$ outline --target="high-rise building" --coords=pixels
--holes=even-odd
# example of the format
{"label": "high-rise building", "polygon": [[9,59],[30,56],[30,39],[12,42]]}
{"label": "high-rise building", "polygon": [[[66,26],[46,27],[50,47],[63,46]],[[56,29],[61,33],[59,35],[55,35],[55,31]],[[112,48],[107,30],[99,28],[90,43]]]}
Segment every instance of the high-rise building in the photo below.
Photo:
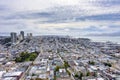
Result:
{"label": "high-rise building", "polygon": [[24,38],[24,31],[22,31],[20,32],[21,40],[25,39]]}
{"label": "high-rise building", "polygon": [[13,32],[11,32],[11,40],[12,44],[16,43],[17,41],[17,33]]}
{"label": "high-rise building", "polygon": [[27,37],[30,39],[32,39],[32,33],[27,33]]}
{"label": "high-rise building", "polygon": [[19,41],[23,40],[23,38],[21,34],[19,36],[18,34],[18,39]]}

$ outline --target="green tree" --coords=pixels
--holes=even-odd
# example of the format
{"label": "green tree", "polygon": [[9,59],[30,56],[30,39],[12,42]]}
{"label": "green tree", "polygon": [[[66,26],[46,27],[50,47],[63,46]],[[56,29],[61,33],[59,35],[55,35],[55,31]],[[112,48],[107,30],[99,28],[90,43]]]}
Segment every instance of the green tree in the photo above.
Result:
{"label": "green tree", "polygon": [[88,72],[87,71],[86,76],[90,76],[90,72]]}
{"label": "green tree", "polygon": [[56,66],[55,71],[59,71],[60,67],[58,66]]}
{"label": "green tree", "polygon": [[14,60],[17,62],[32,61],[34,61],[38,54],[37,53],[33,53],[23,52],[20,54],[20,57],[18,57]]}
{"label": "green tree", "polygon": [[26,52],[22,52],[20,55],[22,61],[25,61],[27,57],[28,58],[30,55],[30,53]]}
{"label": "green tree", "polygon": [[80,72],[79,78],[82,79],[83,75],[84,74]]}
{"label": "green tree", "polygon": [[104,63],[105,66],[107,66],[111,67],[112,65],[109,63]]}
{"label": "green tree", "polygon": [[14,60],[17,62],[22,62],[21,59],[21,57],[19,57]]}
{"label": "green tree", "polygon": [[68,63],[69,62],[64,61],[64,66],[66,70],[68,67],[70,67]]}
{"label": "green tree", "polygon": [[30,61],[34,61],[37,56],[37,54],[36,53],[32,53],[29,57]]}
{"label": "green tree", "polygon": [[69,76],[72,74],[67,70],[66,70]]}
{"label": "green tree", "polygon": [[77,78],[80,76],[76,73],[75,76]]}
{"label": "green tree", "polygon": [[90,66],[91,65],[95,65],[95,62],[93,61],[89,61]]}

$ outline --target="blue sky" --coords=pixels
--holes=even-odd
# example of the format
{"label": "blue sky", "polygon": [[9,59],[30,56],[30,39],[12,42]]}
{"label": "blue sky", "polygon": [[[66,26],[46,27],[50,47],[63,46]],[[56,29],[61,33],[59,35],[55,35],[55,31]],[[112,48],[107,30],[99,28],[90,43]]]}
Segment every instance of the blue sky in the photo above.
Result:
{"label": "blue sky", "polygon": [[85,35],[92,36],[120,36],[120,0],[33,0],[0,0],[0,34],[2,35],[6,35],[11,32],[18,32],[22,30],[26,32],[31,32],[37,35],[42,35],[46,34],[53,35],[62,35],[81,36],[87,36]]}

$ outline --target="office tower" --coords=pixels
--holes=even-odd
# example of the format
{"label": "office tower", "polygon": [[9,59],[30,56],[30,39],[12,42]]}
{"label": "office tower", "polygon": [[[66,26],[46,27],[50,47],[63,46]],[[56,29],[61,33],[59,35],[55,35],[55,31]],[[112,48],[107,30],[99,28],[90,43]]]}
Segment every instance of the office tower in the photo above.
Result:
{"label": "office tower", "polygon": [[31,39],[33,35],[31,34],[33,33],[30,33],[30,37]]}
{"label": "office tower", "polygon": [[30,39],[32,39],[32,33],[27,33],[27,37]]}
{"label": "office tower", "polygon": [[17,41],[17,33],[13,32],[11,32],[11,40],[12,44],[16,43]]}
{"label": "office tower", "polygon": [[18,39],[19,41],[23,40],[23,38],[21,34],[19,36],[18,34]]}
{"label": "office tower", "polygon": [[24,40],[24,31],[21,31],[20,34],[21,40]]}

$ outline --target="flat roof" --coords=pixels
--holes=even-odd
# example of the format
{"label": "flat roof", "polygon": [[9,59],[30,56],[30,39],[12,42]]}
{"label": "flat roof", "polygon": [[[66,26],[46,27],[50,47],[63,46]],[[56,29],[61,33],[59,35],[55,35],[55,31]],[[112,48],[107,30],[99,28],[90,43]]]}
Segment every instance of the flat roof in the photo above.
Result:
{"label": "flat roof", "polygon": [[8,77],[15,76],[19,76],[23,73],[20,71],[18,72],[9,72],[4,74],[4,77]]}

